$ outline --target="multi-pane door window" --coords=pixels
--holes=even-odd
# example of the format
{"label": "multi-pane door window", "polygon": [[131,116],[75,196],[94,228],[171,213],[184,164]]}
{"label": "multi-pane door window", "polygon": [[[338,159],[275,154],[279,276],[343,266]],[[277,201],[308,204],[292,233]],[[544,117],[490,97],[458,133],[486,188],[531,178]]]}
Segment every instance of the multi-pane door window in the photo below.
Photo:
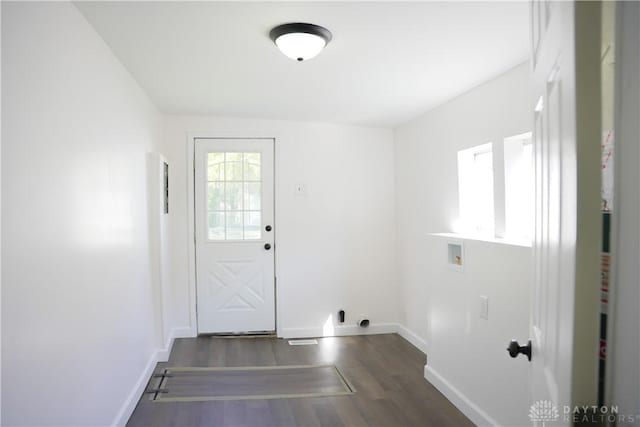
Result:
{"label": "multi-pane door window", "polygon": [[262,193],[261,170],[261,152],[209,152],[207,158],[207,228],[209,240],[255,240],[261,238],[261,205]]}

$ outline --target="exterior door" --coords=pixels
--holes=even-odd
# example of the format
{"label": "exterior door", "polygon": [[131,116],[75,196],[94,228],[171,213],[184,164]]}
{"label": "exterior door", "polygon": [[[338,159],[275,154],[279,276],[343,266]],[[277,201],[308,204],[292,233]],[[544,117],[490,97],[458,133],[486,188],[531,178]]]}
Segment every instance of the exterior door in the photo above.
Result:
{"label": "exterior door", "polygon": [[[592,104],[599,104],[598,82],[591,89],[581,84],[581,73],[590,72],[577,66],[580,49],[575,40],[581,37],[577,4],[572,2],[533,1],[531,5],[534,96],[533,127],[536,179],[536,219],[534,245],[534,291],[531,310],[531,372],[532,402],[530,417],[535,426],[554,421],[551,425],[571,425],[571,419],[565,413],[565,406],[570,407],[581,400],[574,391],[581,376],[588,380],[585,389],[595,384],[595,366],[597,354],[597,323],[582,326],[580,319],[586,308],[583,290],[590,286],[598,292],[598,245],[600,230],[598,221],[600,189],[598,164],[599,148],[599,105],[581,105],[579,100],[593,90]],[[582,327],[593,327],[593,342],[576,339]],[[593,182],[586,182],[584,172],[589,166],[586,155],[594,155]],[[591,358],[594,362],[593,371],[577,372],[576,368]],[[591,123],[585,118],[589,116],[588,107],[598,112]],[[596,277],[590,277],[588,262],[594,263]],[[597,319],[597,294],[592,318]]]}
{"label": "exterior door", "polygon": [[274,229],[274,139],[217,139],[195,138],[195,212],[197,307],[198,333],[245,333],[275,331]]}

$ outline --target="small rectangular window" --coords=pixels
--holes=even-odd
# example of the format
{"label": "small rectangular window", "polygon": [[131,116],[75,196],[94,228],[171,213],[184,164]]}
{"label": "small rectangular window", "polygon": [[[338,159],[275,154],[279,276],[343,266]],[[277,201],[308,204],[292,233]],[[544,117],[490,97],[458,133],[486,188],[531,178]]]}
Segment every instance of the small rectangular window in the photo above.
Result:
{"label": "small rectangular window", "polygon": [[460,232],[489,234],[493,235],[495,227],[494,210],[493,152],[491,143],[481,145],[459,151],[458,156],[460,225]]}
{"label": "small rectangular window", "polygon": [[530,132],[505,139],[504,144],[505,203],[505,234],[507,238],[521,240],[531,240],[533,236],[534,224],[535,171],[534,170],[532,136]]}

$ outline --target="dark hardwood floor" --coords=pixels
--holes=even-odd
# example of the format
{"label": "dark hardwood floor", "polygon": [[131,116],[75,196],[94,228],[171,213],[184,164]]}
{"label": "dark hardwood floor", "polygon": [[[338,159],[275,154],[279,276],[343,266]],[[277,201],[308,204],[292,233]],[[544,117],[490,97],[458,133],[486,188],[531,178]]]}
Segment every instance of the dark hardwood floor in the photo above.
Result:
{"label": "dark hardwood floor", "polygon": [[474,425],[440,393],[422,377],[426,356],[397,334],[320,338],[318,345],[302,346],[289,346],[287,340],[272,338],[221,338],[205,337],[176,339],[169,362],[158,364],[156,371],[169,366],[207,367],[298,365],[335,364],[357,391],[354,395],[330,397],[200,402],[155,402],[148,400],[148,394],[142,397],[127,425],[160,427],[165,426],[310,426],[469,426]]}

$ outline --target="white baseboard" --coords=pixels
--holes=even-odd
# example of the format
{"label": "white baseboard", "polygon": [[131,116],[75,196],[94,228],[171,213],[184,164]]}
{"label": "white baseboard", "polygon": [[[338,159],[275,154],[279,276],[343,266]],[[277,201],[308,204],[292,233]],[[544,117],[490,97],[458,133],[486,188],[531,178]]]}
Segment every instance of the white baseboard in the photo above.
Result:
{"label": "white baseboard", "polygon": [[424,378],[428,381],[437,389],[477,426],[499,426],[499,424],[484,411],[438,373],[427,364],[424,369]]}
{"label": "white baseboard", "polygon": [[167,362],[172,348],[173,347],[173,343],[176,338],[180,338],[193,337],[192,331],[190,327],[184,327],[180,328],[174,328],[168,338],[164,348],[157,350],[157,362]]}
{"label": "white baseboard", "polygon": [[154,351],[141,374],[125,401],[117,415],[112,425],[118,427],[125,426],[127,422],[134,410],[155,368],[158,361],[158,351]]}
{"label": "white baseboard", "polygon": [[427,354],[428,343],[414,332],[409,329],[403,325],[398,325],[398,334],[413,345],[424,353]]}
{"label": "white baseboard", "polygon": [[333,328],[333,331],[325,331],[323,327],[309,328],[283,328],[281,331],[281,338],[312,338],[330,336],[340,336],[363,335],[377,334],[398,333],[398,324],[394,323],[372,323],[366,328],[362,328],[355,325],[338,325]]}
{"label": "white baseboard", "polygon": [[158,349],[152,353],[146,365],[131,391],[127,397],[116,417],[112,425],[118,427],[125,426],[136,406],[158,362],[166,362],[168,358],[175,339],[183,337],[192,337],[191,328],[187,327],[185,328],[175,328],[171,331],[164,348]]}

